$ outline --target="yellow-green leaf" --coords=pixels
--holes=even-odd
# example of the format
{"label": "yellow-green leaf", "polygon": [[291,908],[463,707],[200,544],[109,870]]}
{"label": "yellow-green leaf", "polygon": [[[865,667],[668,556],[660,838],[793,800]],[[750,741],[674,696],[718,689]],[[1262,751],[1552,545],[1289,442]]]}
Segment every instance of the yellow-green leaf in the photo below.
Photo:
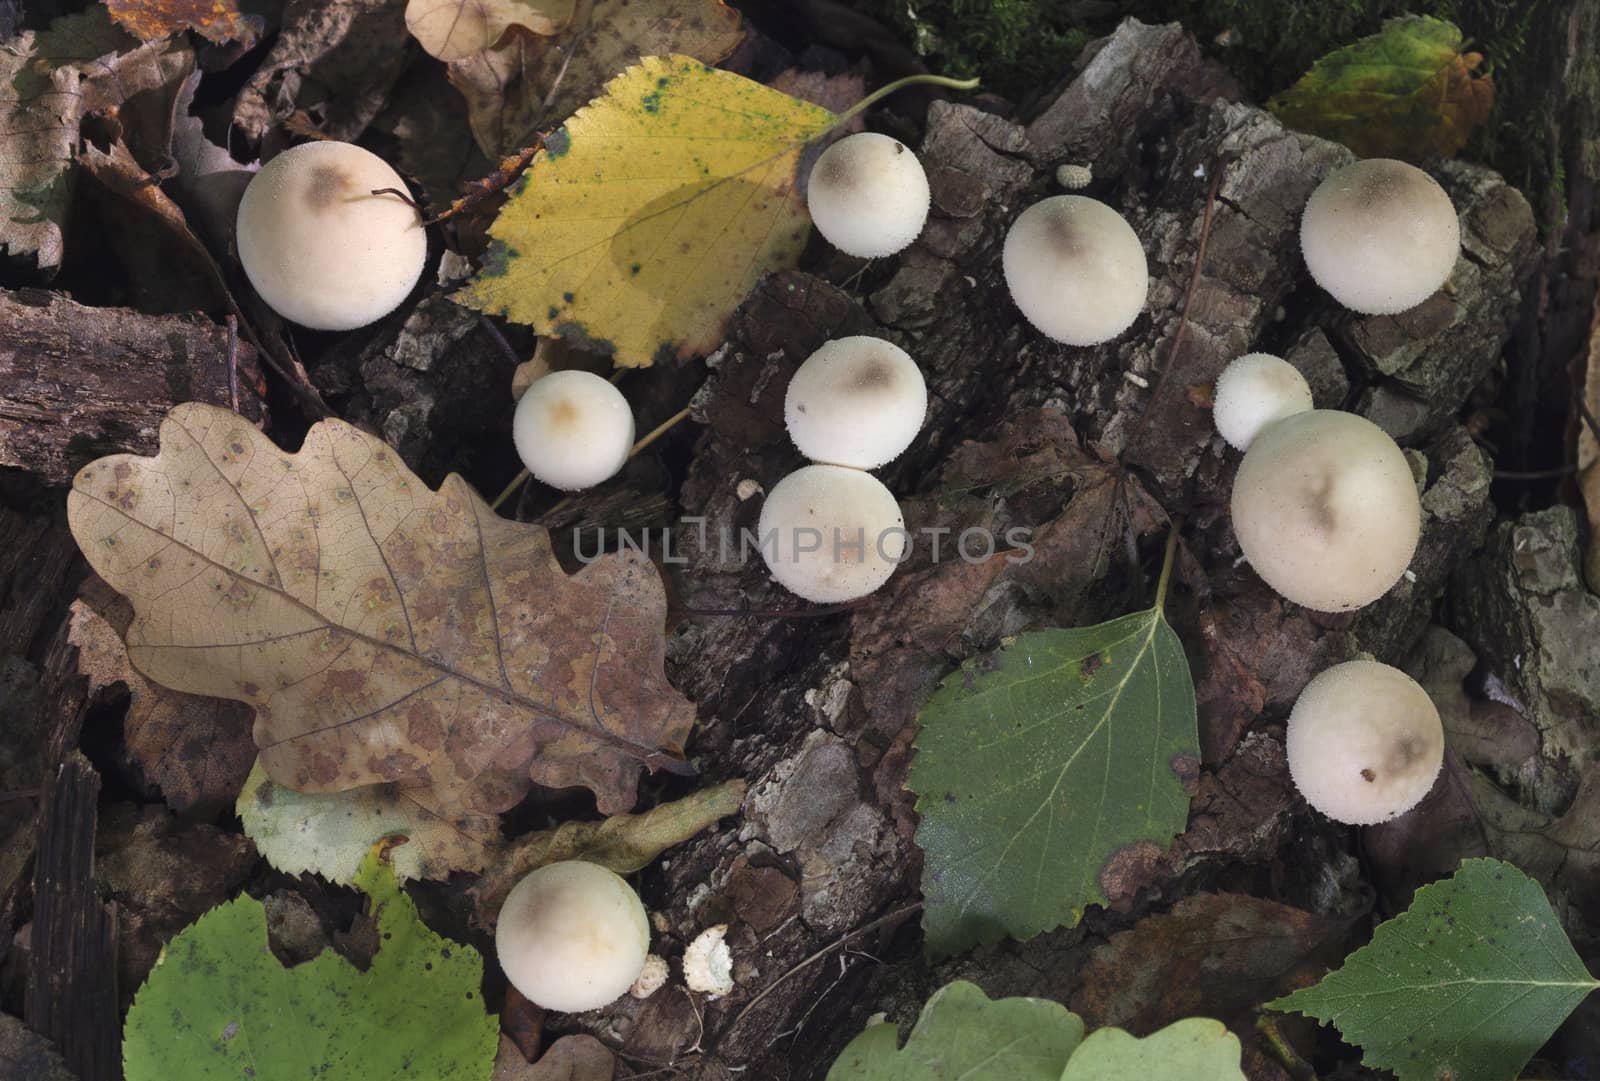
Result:
{"label": "yellow-green leaf", "polygon": [[551,136],[490,231],[494,240],[486,265],[458,298],[462,303],[610,353],[619,366],[648,366],[659,356],[690,356],[718,345],[726,319],[763,273],[793,264],[804,246],[810,222],[795,183],[802,147],[837,122],[833,113],[685,56],[648,57],[607,84],[606,92]]}
{"label": "yellow-green leaf", "polygon": [[1452,156],[1464,145],[1473,128],[1486,119],[1493,105],[1493,80],[1472,74],[1482,58],[1478,53],[1464,52],[1462,33],[1453,23],[1425,16],[1407,16],[1388,20],[1381,31],[1322,57],[1292,88],[1270,101],[1269,108],[1289,127],[1344,143],[1361,157],[1393,157],[1417,162],[1432,156]]}

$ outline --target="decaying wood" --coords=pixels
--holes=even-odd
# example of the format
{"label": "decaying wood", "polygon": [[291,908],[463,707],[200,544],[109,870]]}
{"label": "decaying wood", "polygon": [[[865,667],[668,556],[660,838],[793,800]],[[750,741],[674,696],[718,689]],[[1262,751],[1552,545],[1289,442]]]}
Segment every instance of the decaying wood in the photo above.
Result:
{"label": "decaying wood", "polygon": [[146,455],[156,450],[158,425],[171,405],[193,400],[231,408],[236,385],[240,413],[252,419],[260,418],[259,375],[254,348],[230,336],[227,328],[197,318],[143,315],[129,310],[86,307],[58,294],[25,290],[0,293],[0,465],[21,468],[52,484],[68,484],[77,468],[97,457],[126,450]]}
{"label": "decaying wood", "polygon": [[34,906],[25,1017],[31,1028],[52,1040],[79,1081],[114,1081],[121,1076],[119,1015],[116,976],[117,942],[115,908],[99,901],[94,874],[94,846],[101,778],[77,749],[87,697],[87,680],[76,671],[77,651],[61,633],[46,658],[44,708],[50,711],[51,725],[42,780],[33,895]]}

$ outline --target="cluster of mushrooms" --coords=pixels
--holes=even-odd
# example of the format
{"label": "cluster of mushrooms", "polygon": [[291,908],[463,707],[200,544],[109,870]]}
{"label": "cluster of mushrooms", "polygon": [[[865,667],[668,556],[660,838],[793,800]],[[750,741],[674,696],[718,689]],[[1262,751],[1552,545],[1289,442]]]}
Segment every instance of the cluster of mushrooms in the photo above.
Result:
{"label": "cluster of mushrooms", "polygon": [[[1419,540],[1421,514],[1416,482],[1400,447],[1376,425],[1352,413],[1315,409],[1306,379],[1282,358],[1253,352],[1233,360],[1216,383],[1213,414],[1220,435],[1243,454],[1232,495],[1232,519],[1243,556],[1264,581],[1288,600],[1321,612],[1351,612],[1379,598],[1404,575]],[[829,340],[799,367],[786,393],[785,422],[795,446],[813,462],[775,484],[760,513],[761,551],[776,581],[805,599],[834,604],[868,595],[888,580],[910,543],[896,499],[871,472],[909,448],[925,418],[928,392],[917,363],[895,344],[869,336]],[[287,319],[316,330],[347,330],[373,322],[397,308],[419,281],[427,251],[423,225],[400,177],[380,158],[352,144],[316,141],[281,153],[256,173],[238,205],[237,242],[242,266],[261,299]],[[1341,823],[1374,824],[1408,811],[1429,791],[1442,763],[1443,733],[1438,713],[1423,689],[1396,667],[1357,659],[1325,670],[1306,685],[1288,721],[1287,748],[1292,779],[1311,805]],[[1345,307],[1367,314],[1401,313],[1432,295],[1451,273],[1461,244],[1456,213],[1447,195],[1426,173],[1402,162],[1372,158],[1340,169],[1320,183],[1304,211],[1300,241],[1312,277]],[[637,894],[619,876],[594,864],[568,860],[533,871],[511,891],[497,921],[497,953],[511,984],[536,1005],[569,1012],[598,1008],[636,986],[649,966],[649,923]],[[1006,235],[1002,260],[1007,287],[1026,320],[1052,340],[1075,346],[1098,345],[1128,330],[1144,307],[1149,283],[1144,251],[1131,225],[1111,207],[1092,198],[1061,194],[1024,209]],[[842,252],[866,259],[895,254],[921,234],[930,204],[928,181],[916,154],[891,137],[863,132],[841,139],[820,155],[808,179],[807,202],[818,232]],[[557,371],[536,380],[518,402],[512,436],[529,474],[564,491],[592,487],[619,472],[634,446],[635,420],[626,399],[610,382],[586,371]]]}

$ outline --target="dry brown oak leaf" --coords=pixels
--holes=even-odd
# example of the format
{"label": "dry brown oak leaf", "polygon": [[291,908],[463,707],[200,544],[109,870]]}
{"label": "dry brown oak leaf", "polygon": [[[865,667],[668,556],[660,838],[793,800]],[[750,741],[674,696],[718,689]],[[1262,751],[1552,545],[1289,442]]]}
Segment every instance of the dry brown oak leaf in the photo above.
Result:
{"label": "dry brown oak leaf", "polygon": [[254,737],[272,780],[300,791],[334,791],[380,782],[413,781],[431,785],[446,811],[501,812],[520,800],[531,780],[550,787],[587,786],[606,815],[632,807],[640,768],[682,770],[682,750],[695,710],[664,678],[666,592],[654,567],[635,553],[607,556],[568,576],[555,561],[544,528],[500,519],[459,475],[430,491],[383,442],[335,419],[314,425],[298,454],[285,454],[246,421],[221,408],[191,403],[174,407],[161,427],[158,456],[120,455],[99,459],[77,473],[68,505],[71,530],[95,571],[132,602],[137,616],[127,633],[129,659],[146,678],[179,690],[245,701],[256,709]]}

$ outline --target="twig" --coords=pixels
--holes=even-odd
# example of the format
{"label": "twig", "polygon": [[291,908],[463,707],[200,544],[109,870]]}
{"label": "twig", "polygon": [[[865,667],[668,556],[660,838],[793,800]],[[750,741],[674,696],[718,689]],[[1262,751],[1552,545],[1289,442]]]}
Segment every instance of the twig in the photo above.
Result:
{"label": "twig", "polygon": [[502,505],[530,479],[530,474],[524,469],[519,471],[514,478],[491,504],[491,510],[498,511]]}
{"label": "twig", "polygon": [[237,364],[238,358],[238,320],[236,315],[230,313],[226,318],[227,338],[227,359],[231,409],[237,415],[240,407]]}
{"label": "twig", "polygon": [[1275,1018],[1265,1014],[1259,1014],[1256,1021],[1256,1027],[1273,1055],[1297,1081],[1318,1081],[1313,1067],[1298,1054],[1282,1035],[1277,1026]]}
{"label": "twig", "polygon": [[1178,325],[1174,333],[1166,360],[1151,391],[1134,429],[1124,446],[1125,451],[1133,449],[1147,429],[1165,388],[1186,334],[1193,302],[1203,268],[1214,216],[1214,209],[1224,169],[1221,163],[1213,161],[1211,174],[1194,263],[1186,290]]}
{"label": "twig", "polygon": [[723,1032],[723,1037],[730,1033],[775,989],[795,974],[834,952],[855,939],[872,932],[883,926],[903,919],[921,910],[923,902],[914,902],[878,918],[847,934],[796,964],[769,984],[746,1005]]}
{"label": "twig", "polygon": [[1502,470],[1498,469],[1493,472],[1493,479],[1502,480],[1530,481],[1560,478],[1571,474],[1577,471],[1577,465],[1564,465],[1547,469],[1526,471],[1510,470]]}

